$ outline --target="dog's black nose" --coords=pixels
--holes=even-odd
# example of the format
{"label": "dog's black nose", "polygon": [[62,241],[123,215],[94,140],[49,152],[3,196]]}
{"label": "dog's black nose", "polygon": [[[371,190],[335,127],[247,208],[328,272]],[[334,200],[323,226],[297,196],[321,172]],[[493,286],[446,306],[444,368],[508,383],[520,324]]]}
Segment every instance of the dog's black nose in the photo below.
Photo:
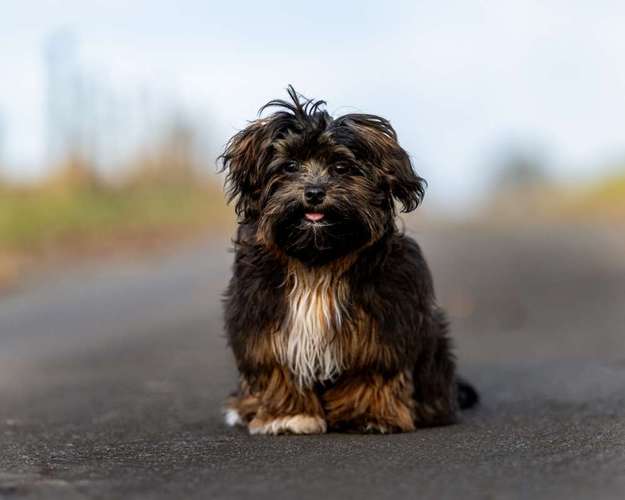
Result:
{"label": "dog's black nose", "polygon": [[325,196],[325,189],[319,186],[314,185],[312,186],[306,186],[304,190],[304,195],[306,202],[312,205],[316,205],[320,204],[323,200]]}

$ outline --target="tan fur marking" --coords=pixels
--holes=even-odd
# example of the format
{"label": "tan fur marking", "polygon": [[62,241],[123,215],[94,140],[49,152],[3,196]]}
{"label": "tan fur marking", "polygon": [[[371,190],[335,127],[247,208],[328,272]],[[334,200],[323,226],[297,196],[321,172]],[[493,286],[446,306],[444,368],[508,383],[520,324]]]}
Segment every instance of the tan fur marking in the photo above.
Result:
{"label": "tan fur marking", "polygon": [[348,377],[326,392],[323,397],[327,420],[330,427],[348,423],[365,431],[373,431],[382,433],[399,431],[406,432],[415,430],[414,417],[414,401],[412,397],[413,388],[411,374],[407,372],[387,380],[381,375],[377,374],[358,377]]}
{"label": "tan fur marking", "polygon": [[[289,433],[314,433],[325,432],[326,427],[322,405],[314,391],[296,385],[291,374],[283,368],[276,368],[268,373],[261,373],[255,381],[253,389],[245,379],[241,381],[239,393],[228,401],[225,412],[227,424],[239,424],[239,420],[248,426],[250,433],[270,434]],[[297,416],[305,416],[309,419],[291,419]]]}
{"label": "tan fur marking", "polygon": [[367,370],[374,366],[389,366],[395,364],[395,354],[390,348],[380,342],[376,326],[367,314],[360,309],[356,309],[353,313],[353,317],[349,325],[344,328],[341,338],[341,351],[343,355],[343,366],[348,367],[352,370]]}

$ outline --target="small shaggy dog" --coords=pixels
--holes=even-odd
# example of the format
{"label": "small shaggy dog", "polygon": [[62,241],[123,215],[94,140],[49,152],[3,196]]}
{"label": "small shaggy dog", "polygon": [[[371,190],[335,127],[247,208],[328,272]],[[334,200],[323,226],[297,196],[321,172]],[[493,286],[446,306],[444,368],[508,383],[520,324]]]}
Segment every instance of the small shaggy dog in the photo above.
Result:
{"label": "small shaggy dog", "polygon": [[395,201],[407,212],[416,208],[424,193],[425,181],[414,173],[408,154],[399,146],[394,129],[386,119],[369,114],[348,114],[334,119],[324,108],[325,102],[306,99],[288,87],[289,101],[273,100],[260,109],[278,108],[271,116],[257,119],[231,138],[221,158],[227,177],[230,200],[236,200],[236,211],[240,219],[236,240],[233,275],[225,296],[225,320],[228,337],[240,374],[240,385],[226,406],[226,423],[245,425],[252,434],[312,434],[335,430],[384,433],[412,431],[419,427],[448,424],[456,421],[458,409],[471,406],[478,401],[474,389],[457,378],[444,314],[436,304],[430,272],[417,243],[397,230]]}

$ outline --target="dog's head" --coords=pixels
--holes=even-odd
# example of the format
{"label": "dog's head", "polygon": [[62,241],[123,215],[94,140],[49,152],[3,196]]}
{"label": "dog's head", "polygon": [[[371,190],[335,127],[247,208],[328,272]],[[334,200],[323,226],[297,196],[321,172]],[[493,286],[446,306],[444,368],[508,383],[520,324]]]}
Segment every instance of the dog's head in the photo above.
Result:
{"label": "dog's head", "polygon": [[398,143],[396,133],[388,121],[381,117],[365,114],[348,114],[335,119],[324,110],[325,102],[306,99],[288,87],[290,101],[272,100],[260,109],[260,115],[266,108],[278,108],[276,112],[266,117],[257,119],[231,138],[221,158],[227,177],[229,200],[236,200],[236,211],[242,222],[257,224],[257,240],[309,265],[318,265],[346,255],[377,240],[394,226],[395,201],[399,202],[406,213],[416,208],[424,193],[425,181],[414,173],[408,156]]}

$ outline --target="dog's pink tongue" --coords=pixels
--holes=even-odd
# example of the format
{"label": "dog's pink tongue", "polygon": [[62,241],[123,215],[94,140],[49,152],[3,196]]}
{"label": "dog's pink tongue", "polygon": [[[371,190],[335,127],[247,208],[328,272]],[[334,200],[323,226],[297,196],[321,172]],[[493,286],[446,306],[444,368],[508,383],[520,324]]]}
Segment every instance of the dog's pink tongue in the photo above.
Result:
{"label": "dog's pink tongue", "polygon": [[320,213],[312,212],[310,213],[306,213],[305,216],[306,219],[315,222],[322,220],[324,218],[324,214]]}

